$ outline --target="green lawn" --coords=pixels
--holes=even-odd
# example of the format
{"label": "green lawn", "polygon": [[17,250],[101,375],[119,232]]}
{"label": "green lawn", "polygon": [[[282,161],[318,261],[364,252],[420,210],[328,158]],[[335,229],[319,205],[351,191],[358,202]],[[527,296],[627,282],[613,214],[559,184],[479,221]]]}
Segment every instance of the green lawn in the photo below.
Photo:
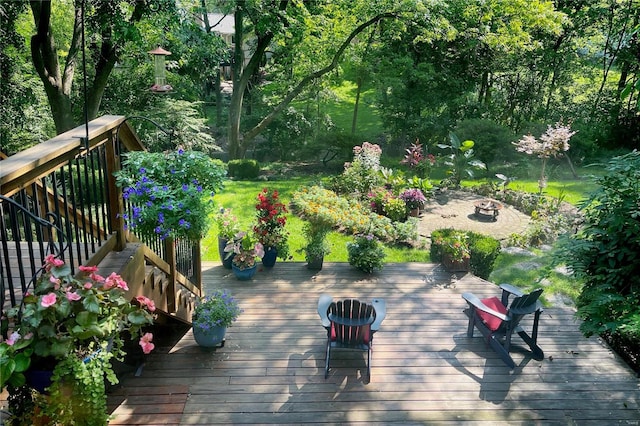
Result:
{"label": "green lawn", "polygon": [[[236,181],[227,181],[224,190],[217,194],[214,199],[217,207],[231,208],[238,219],[243,230],[250,230],[255,220],[255,208],[258,193],[265,187],[278,190],[281,199],[287,206],[291,198],[291,194],[300,187],[315,182],[317,178],[294,178],[286,181],[260,182]],[[306,243],[302,233],[303,221],[289,212],[286,228],[290,234],[289,239],[290,253],[295,261],[304,261],[304,253],[300,252]],[[386,262],[429,262],[429,251],[395,247],[386,247]],[[347,262],[347,254],[346,245],[352,238],[337,232],[331,232],[328,241],[331,246],[331,253],[325,257],[325,261]],[[217,231],[214,225],[202,242],[202,258],[206,261],[219,261],[217,241]]]}

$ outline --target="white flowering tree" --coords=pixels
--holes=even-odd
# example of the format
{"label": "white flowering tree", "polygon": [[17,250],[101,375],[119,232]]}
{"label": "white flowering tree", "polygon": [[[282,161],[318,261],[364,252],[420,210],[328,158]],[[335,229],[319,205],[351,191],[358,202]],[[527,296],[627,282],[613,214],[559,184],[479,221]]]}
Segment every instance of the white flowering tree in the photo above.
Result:
{"label": "white flowering tree", "polygon": [[561,156],[563,152],[568,151],[570,147],[569,140],[577,131],[572,131],[568,125],[564,125],[558,121],[553,127],[549,125],[545,133],[541,135],[539,140],[531,135],[526,135],[517,142],[513,142],[518,152],[523,152],[530,155],[535,155],[542,160],[542,167],[540,179],[538,183],[541,194],[547,184],[547,179],[545,173],[546,165],[548,158]]}

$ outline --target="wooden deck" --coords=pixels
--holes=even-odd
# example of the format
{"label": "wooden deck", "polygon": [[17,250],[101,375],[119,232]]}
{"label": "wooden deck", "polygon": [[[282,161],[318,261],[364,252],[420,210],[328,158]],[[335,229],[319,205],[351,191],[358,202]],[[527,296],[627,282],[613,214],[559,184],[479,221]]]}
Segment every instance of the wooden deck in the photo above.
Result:
{"label": "wooden deck", "polygon": [[[175,344],[159,347],[148,359],[141,376],[124,378],[122,386],[110,392],[109,403],[114,408],[112,425],[314,424],[451,424],[473,422],[480,424],[640,424],[640,382],[634,372],[597,338],[585,339],[580,333],[571,308],[548,307],[542,315],[539,340],[547,358],[535,362],[523,353],[514,353],[517,368],[511,372],[484,343],[482,337],[467,338],[462,292],[471,291],[481,296],[498,293],[494,285],[471,275],[451,275],[435,264],[392,264],[370,277],[359,273],[346,264],[328,264],[315,275],[300,263],[278,263],[273,270],[259,271],[252,282],[240,282],[218,264],[206,264],[203,269],[205,288],[229,288],[240,301],[245,312],[227,333],[226,347],[210,352],[197,347],[189,329]],[[328,293],[336,297],[385,298],[388,314],[375,338],[371,383],[365,384],[361,376],[366,373],[364,352],[338,352],[328,380],[323,379],[325,335],[315,308],[319,294]]]}

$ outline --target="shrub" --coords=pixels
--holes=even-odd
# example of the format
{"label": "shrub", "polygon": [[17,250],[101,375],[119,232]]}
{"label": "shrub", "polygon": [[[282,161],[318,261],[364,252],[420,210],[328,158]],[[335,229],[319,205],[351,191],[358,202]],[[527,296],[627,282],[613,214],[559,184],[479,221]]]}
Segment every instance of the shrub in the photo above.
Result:
{"label": "shrub", "polygon": [[609,163],[606,175],[595,180],[600,186],[580,207],[584,214],[584,224],[576,234],[564,240],[560,247],[560,256],[584,285],[577,301],[577,316],[584,320],[580,327],[585,336],[600,334],[615,338],[619,336],[634,340],[636,345],[640,339],[640,264],[637,257],[640,252],[640,151],[634,151],[628,154],[614,158]]}
{"label": "shrub", "polygon": [[496,239],[492,237],[473,232],[468,232],[470,250],[471,254],[470,267],[474,275],[484,279],[488,279],[493,270],[497,258],[501,250],[500,242]]}
{"label": "shrub", "polygon": [[383,268],[385,255],[383,248],[379,241],[372,235],[369,234],[364,236],[357,236],[354,242],[347,243],[348,257],[349,264],[366,273],[370,273]]}
{"label": "shrub", "polygon": [[359,197],[365,197],[373,188],[381,185],[382,181],[382,177],[379,172],[380,168],[380,156],[382,151],[378,145],[365,142],[360,146],[353,147],[354,157],[352,163],[345,163],[344,171],[341,175],[334,178],[330,184],[332,189],[341,194],[355,194]]}
{"label": "shrub", "polygon": [[403,221],[407,216],[407,209],[405,201],[398,198],[389,198],[383,206],[384,215],[393,221]]}
{"label": "shrub", "polygon": [[442,248],[440,245],[432,242],[438,241],[449,241],[454,239],[460,235],[465,235],[468,240],[470,252],[470,267],[473,274],[484,279],[488,279],[493,270],[496,259],[500,252],[500,245],[499,241],[492,237],[469,231],[462,231],[451,229],[434,230],[431,234],[432,243],[430,250],[430,257],[433,262],[442,262]]}
{"label": "shrub", "polygon": [[228,163],[228,175],[231,177],[242,180],[249,180],[256,179],[259,175],[260,171],[260,167],[259,163],[255,160],[249,159],[241,159],[237,160],[230,160]]}
{"label": "shrub", "polygon": [[312,221],[321,218],[333,228],[347,234],[354,234],[371,233],[381,240],[387,242],[401,242],[406,241],[406,236],[417,236],[417,220],[408,220],[404,222],[393,222],[388,218],[369,211],[367,206],[355,199],[342,197],[331,191],[318,186],[304,187],[293,194],[291,202],[291,211],[305,220]]}

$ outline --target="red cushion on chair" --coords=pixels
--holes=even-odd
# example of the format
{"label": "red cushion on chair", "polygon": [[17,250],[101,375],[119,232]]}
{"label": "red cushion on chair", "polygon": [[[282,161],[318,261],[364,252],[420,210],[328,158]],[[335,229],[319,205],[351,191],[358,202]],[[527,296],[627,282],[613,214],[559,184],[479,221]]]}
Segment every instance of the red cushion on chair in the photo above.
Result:
{"label": "red cushion on chair", "polygon": [[[502,320],[488,313],[476,308],[476,311],[488,328],[493,331],[497,330],[501,326]],[[488,307],[500,313],[505,314],[507,313],[507,308],[503,305],[498,297],[491,297],[493,298],[482,299],[481,301]]]}
{"label": "red cushion on chair", "polygon": [[[366,326],[364,329],[363,343],[368,344],[370,339],[370,326]],[[337,334],[335,328],[335,323],[331,322],[331,329],[330,340],[335,342],[337,338]]]}

